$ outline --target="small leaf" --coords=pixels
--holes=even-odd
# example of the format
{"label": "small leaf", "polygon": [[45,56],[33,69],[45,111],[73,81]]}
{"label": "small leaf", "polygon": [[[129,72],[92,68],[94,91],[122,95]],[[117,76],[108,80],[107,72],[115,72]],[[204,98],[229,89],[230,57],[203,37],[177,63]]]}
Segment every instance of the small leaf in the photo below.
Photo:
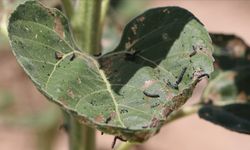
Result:
{"label": "small leaf", "polygon": [[194,87],[200,79],[199,76],[203,74],[210,74],[213,70],[212,44],[209,35],[200,22],[189,11],[176,7],[167,7],[152,9],[147,11],[134,19],[126,26],[119,46],[112,52],[100,57],[98,61],[83,52],[79,51],[72,38],[68,23],[65,17],[58,10],[46,8],[39,3],[33,1],[29,1],[24,4],[19,6],[10,19],[8,31],[13,51],[21,65],[40,91],[49,99],[72,113],[82,122],[98,129],[106,133],[117,135],[126,140],[142,142],[158,132],[160,128],[166,121],[167,116],[173,111],[182,106],[191,95]]}
{"label": "small leaf", "polygon": [[199,116],[204,119],[213,123],[217,124],[233,131],[239,132],[241,133],[250,134],[250,105],[249,103],[247,104],[232,104],[224,106],[218,107],[220,106],[207,105],[200,109],[199,112]]}

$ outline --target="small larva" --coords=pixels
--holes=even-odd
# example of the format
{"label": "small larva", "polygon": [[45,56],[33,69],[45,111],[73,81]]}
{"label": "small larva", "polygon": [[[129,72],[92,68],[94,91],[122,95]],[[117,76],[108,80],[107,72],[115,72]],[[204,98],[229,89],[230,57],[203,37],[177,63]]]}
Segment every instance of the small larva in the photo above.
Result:
{"label": "small larva", "polygon": [[167,83],[168,87],[169,85],[170,87],[178,90],[178,86],[182,80],[185,73],[187,69],[187,67],[184,67],[182,70],[175,83],[173,85],[169,80]]}
{"label": "small larva", "polygon": [[155,98],[161,97],[157,94],[151,94],[145,91],[143,91],[143,94],[148,97]]}
{"label": "small larva", "polygon": [[177,85],[181,82],[185,73],[187,69],[187,67],[184,67],[181,72],[181,73],[178,78],[176,82]]}

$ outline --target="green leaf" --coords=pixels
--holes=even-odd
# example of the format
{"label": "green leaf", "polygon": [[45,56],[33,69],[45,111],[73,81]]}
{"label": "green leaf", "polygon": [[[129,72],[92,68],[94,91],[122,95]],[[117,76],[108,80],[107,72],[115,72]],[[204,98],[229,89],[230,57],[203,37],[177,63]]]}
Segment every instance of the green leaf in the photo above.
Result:
{"label": "green leaf", "polygon": [[152,9],[147,11],[134,19],[128,24],[124,30],[123,36],[119,45],[113,52],[106,54],[97,60],[83,52],[79,51],[72,38],[68,23],[64,15],[55,9],[49,9],[34,1],[30,1],[20,5],[10,18],[8,30],[13,51],[16,56],[18,61],[35,84],[40,91],[49,99],[75,115],[81,122],[96,128],[106,133],[113,134],[127,140],[142,142],[158,132],[160,128],[166,121],[167,116],[173,111],[182,106],[191,95],[195,86],[200,79],[199,75],[210,74],[213,70],[213,64],[211,39],[201,23],[188,11],[177,7],[167,7]]}
{"label": "green leaf", "polygon": [[213,55],[215,59],[215,71],[212,75],[212,79],[205,90],[204,95],[204,99],[207,100],[211,99],[216,103],[224,103],[241,102],[245,102],[250,99],[250,88],[249,90],[250,80],[249,76],[250,74],[250,49],[243,40],[236,36],[232,35],[210,34],[212,38],[215,50]]}
{"label": "green leaf", "polygon": [[204,119],[224,127],[233,131],[239,132],[241,133],[250,134],[250,105],[249,103],[247,104],[232,104],[224,106],[218,107],[220,106],[207,105],[200,109],[199,112],[199,116]]}

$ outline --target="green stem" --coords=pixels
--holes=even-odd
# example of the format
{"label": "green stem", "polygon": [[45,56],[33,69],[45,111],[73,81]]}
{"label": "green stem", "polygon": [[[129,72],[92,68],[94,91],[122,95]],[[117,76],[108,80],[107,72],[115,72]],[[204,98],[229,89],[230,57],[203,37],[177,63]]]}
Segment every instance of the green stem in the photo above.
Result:
{"label": "green stem", "polygon": [[88,147],[85,144],[89,139],[83,136],[86,134],[85,131],[85,127],[82,125],[76,120],[75,119],[72,115],[69,115],[69,142],[70,150],[89,150],[85,148]]}
{"label": "green stem", "polygon": [[65,122],[68,126],[69,144],[69,149],[72,150],[95,150],[95,130],[89,127],[79,123],[72,115],[64,111],[64,116]]}
{"label": "green stem", "polygon": [[85,51],[90,54],[95,55],[99,55],[101,52],[101,41],[102,31],[103,21],[106,15],[106,11],[108,6],[108,1],[106,0],[80,0],[78,4],[76,9],[75,14],[72,19],[72,25],[74,33],[75,33],[76,39],[82,50],[83,51]]}
{"label": "green stem", "polygon": [[138,143],[122,142],[124,143],[121,143],[117,149],[115,150],[128,150],[132,148],[134,146],[138,144]]}
{"label": "green stem", "polygon": [[2,16],[0,18],[0,33],[5,36],[3,37],[6,38],[8,37],[7,27],[7,24],[8,20],[7,22],[8,18],[7,11],[4,5],[3,1],[0,1],[0,9],[2,13]]}
{"label": "green stem", "polygon": [[103,30],[104,25],[106,17],[108,11],[109,5],[110,0],[102,0],[101,7],[101,12],[100,12],[101,14],[99,19],[100,19],[98,31],[99,35],[97,40],[100,44],[99,45],[99,51],[98,49],[97,54],[101,54],[101,48],[102,50],[101,42]]}
{"label": "green stem", "polygon": [[[108,8],[109,0],[79,0],[77,4],[73,15],[71,15],[71,23],[75,38],[82,51],[84,51],[91,55],[97,55],[101,53],[101,43],[102,29],[105,16]],[[71,116],[70,117],[70,129],[69,133],[70,145],[70,150],[95,150],[95,129],[82,125]],[[67,13],[67,9],[65,6],[65,10]],[[70,15],[71,10],[68,10]],[[68,2],[67,0],[64,1]]]}
{"label": "green stem", "polygon": [[71,19],[73,14],[73,8],[72,1],[70,0],[61,0],[61,1],[63,5],[64,11],[69,19]]}
{"label": "green stem", "polygon": [[90,51],[88,53],[95,55],[97,55],[101,53],[100,43],[101,35],[100,30],[101,12],[101,1],[99,0],[90,0],[92,1],[88,1],[87,0],[88,4],[84,6],[93,6],[91,7],[86,7],[87,12],[89,12],[88,18],[86,15],[86,19],[89,21],[85,21],[85,28],[86,26],[85,35],[85,39],[84,41],[86,45],[86,49]]}

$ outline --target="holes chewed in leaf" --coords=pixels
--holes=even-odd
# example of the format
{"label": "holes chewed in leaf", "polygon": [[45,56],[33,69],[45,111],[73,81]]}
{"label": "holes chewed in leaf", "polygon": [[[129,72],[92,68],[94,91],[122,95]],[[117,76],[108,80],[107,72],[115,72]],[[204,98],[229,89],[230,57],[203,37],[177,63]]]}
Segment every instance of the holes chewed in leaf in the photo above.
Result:
{"label": "holes chewed in leaf", "polygon": [[[213,71],[212,60],[210,56],[204,53],[200,53],[193,57],[189,57],[190,50],[188,49],[200,39],[208,54],[212,51],[210,38],[198,19],[186,10],[178,7],[166,7],[150,9],[134,19],[125,27],[121,41],[117,47],[111,52],[98,57],[97,59],[83,52],[79,51],[71,35],[69,25],[64,15],[56,9],[52,9],[46,8],[37,1],[28,1],[17,8],[10,18],[8,30],[13,51],[17,57],[18,61],[34,82],[39,90],[49,99],[73,114],[82,122],[88,125],[95,127],[103,132],[113,134],[126,140],[142,142],[146,140],[156,133],[166,121],[166,116],[183,105],[190,96],[198,80],[193,80],[189,78],[183,77],[185,72],[190,75],[199,68],[205,73],[209,74]],[[177,85],[178,89],[174,90],[163,82],[164,78]],[[185,71],[179,70],[186,67],[195,69],[184,69]],[[28,33],[23,27],[28,27]],[[167,37],[162,37],[164,32]],[[149,125],[146,129],[142,126]],[[193,35],[197,41],[191,38]],[[40,69],[42,65],[44,65],[44,69]],[[33,37],[37,34],[37,38]],[[143,93],[146,89],[147,93]]]}

